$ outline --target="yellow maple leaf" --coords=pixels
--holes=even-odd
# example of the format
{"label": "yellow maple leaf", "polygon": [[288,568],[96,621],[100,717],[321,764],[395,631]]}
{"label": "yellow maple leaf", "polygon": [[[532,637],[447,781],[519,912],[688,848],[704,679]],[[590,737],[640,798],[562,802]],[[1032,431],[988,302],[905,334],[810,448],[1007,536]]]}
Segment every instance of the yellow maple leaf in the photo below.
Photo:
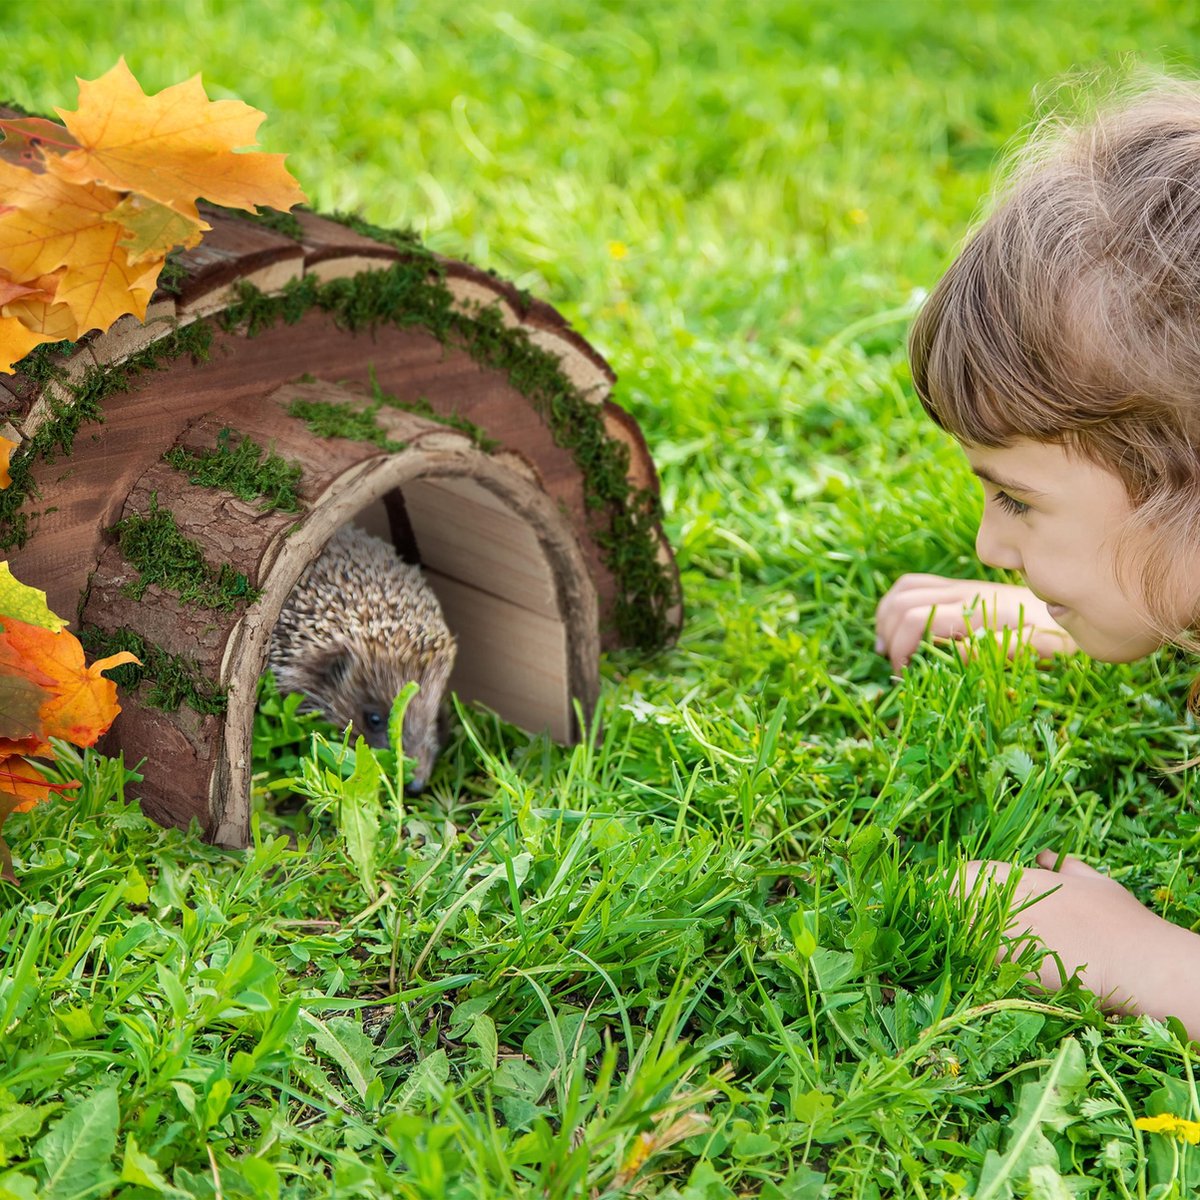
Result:
{"label": "yellow maple leaf", "polygon": [[11,477],[9,468],[12,452],[20,446],[19,442],[0,436],[0,490],[7,488],[11,483]]}
{"label": "yellow maple leaf", "polygon": [[80,148],[46,160],[49,171],[75,183],[99,183],[116,190],[135,192],[187,215],[196,198],[202,196],[215,203],[252,212],[260,205],[286,210],[306,199],[283,165],[284,155],[235,153],[237,149],[253,145],[264,114],[237,100],[209,101],[199,75],[147,97],[122,58],[112,69],[95,81],[80,80],[79,108],[74,111],[56,109]]}
{"label": "yellow maple leaf", "polygon": [[65,304],[50,302],[36,296],[12,302],[5,311],[9,317],[18,319],[27,330],[41,336],[42,341],[53,341],[72,340],[78,337],[82,331],[70,308]]}
{"label": "yellow maple leaf", "polygon": [[0,316],[0,373],[13,374],[16,364],[38,345],[56,339],[50,336],[30,330],[15,317]]}
{"label": "yellow maple leaf", "polygon": [[[119,243],[124,229],[107,217],[122,199],[113,191],[95,184],[74,185],[50,173],[36,174],[0,161],[0,188],[13,210],[0,215],[0,259],[10,277],[24,282],[64,268],[55,296],[56,303],[67,305],[78,328],[59,336],[75,337],[93,327],[106,328],[125,312],[144,317],[148,295],[132,289],[145,268],[132,265]],[[6,315],[23,315],[10,303]]]}

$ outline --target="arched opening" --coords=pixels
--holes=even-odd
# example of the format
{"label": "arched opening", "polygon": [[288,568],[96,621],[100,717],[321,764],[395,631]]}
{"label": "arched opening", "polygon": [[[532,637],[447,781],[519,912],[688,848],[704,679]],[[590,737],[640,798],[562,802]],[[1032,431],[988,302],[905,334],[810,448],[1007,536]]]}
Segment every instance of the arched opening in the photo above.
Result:
{"label": "arched opening", "polygon": [[599,640],[595,589],[568,520],[534,482],[508,464],[475,448],[467,438],[437,427],[425,436],[415,436],[404,451],[363,461],[336,477],[302,523],[275,540],[263,555],[262,598],[234,627],[228,640],[221,674],[230,696],[219,757],[208,789],[214,841],[224,844],[242,844],[249,817],[251,717],[256,682],[265,665],[270,631],[299,576],[341,525],[352,521],[396,542],[397,513],[404,511],[421,562],[460,646],[451,688],[465,700],[483,702],[513,723],[566,740],[576,736],[574,702],[590,713],[598,690]]}

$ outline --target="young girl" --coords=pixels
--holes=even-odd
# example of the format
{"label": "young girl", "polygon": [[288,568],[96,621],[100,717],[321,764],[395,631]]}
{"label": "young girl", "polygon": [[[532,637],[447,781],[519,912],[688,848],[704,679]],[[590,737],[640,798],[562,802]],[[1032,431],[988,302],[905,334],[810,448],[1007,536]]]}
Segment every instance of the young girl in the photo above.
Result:
{"label": "young girl", "polygon": [[[1027,588],[914,574],[901,577],[880,602],[876,615],[877,647],[901,670],[925,634],[952,639],[983,631],[1018,630],[1043,656],[1078,649],[1106,661],[1130,661],[1168,642],[1200,648],[1200,90],[1171,83],[1042,140],[1026,154],[1007,193],[940,282],[915,322],[910,341],[913,380],[928,414],[959,441],[986,495],[976,548],[984,563],[1022,573]],[[1124,888],[1083,863],[1046,850],[1018,882],[1018,901],[1044,895],[1015,921],[1051,949],[1041,968],[1042,983],[1053,988],[1078,968],[1082,981],[1115,1010],[1177,1018],[1200,1039],[1200,936],[1167,922],[1137,902]],[[1008,865],[974,863],[968,874],[1006,877]]]}

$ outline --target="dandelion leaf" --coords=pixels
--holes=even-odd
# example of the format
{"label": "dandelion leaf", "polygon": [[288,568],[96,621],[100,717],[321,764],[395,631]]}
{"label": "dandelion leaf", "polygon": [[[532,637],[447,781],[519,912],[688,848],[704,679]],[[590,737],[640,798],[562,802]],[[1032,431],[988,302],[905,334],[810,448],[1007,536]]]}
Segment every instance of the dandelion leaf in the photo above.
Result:
{"label": "dandelion leaf", "polygon": [[119,1112],[116,1089],[108,1088],[95,1092],[69,1110],[34,1146],[48,1174],[41,1192],[41,1200],[58,1200],[106,1194],[116,1180],[110,1164],[116,1149]]}
{"label": "dandelion leaf", "polygon": [[1022,1086],[1003,1154],[990,1149],[985,1155],[974,1200],[1007,1200],[1017,1194],[1029,1195],[1032,1187],[1031,1172],[1037,1167],[1042,1195],[1053,1196],[1048,1180],[1057,1175],[1059,1156],[1046,1132],[1060,1133],[1080,1118],[1079,1105],[1083,1097],[1088,1075],[1083,1050],[1072,1036],[1062,1042],[1058,1053],[1041,1079]]}

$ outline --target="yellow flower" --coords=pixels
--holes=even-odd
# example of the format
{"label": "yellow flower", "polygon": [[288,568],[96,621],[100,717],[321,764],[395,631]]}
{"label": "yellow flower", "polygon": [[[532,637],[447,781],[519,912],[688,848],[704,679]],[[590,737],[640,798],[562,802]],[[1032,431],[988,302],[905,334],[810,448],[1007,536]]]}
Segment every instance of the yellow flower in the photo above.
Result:
{"label": "yellow flower", "polygon": [[608,242],[607,246],[610,256],[615,260],[622,260],[628,256],[629,250],[625,242],[614,240]]}
{"label": "yellow flower", "polygon": [[858,225],[864,224],[869,220],[869,216],[867,212],[861,208],[855,208],[848,211],[847,216],[851,223]]}
{"label": "yellow flower", "polygon": [[1162,1114],[1157,1116],[1140,1118],[1135,1121],[1135,1127],[1148,1132],[1174,1135],[1179,1139],[1193,1145],[1200,1144],[1200,1122],[1193,1121],[1177,1117],[1172,1114]]}

